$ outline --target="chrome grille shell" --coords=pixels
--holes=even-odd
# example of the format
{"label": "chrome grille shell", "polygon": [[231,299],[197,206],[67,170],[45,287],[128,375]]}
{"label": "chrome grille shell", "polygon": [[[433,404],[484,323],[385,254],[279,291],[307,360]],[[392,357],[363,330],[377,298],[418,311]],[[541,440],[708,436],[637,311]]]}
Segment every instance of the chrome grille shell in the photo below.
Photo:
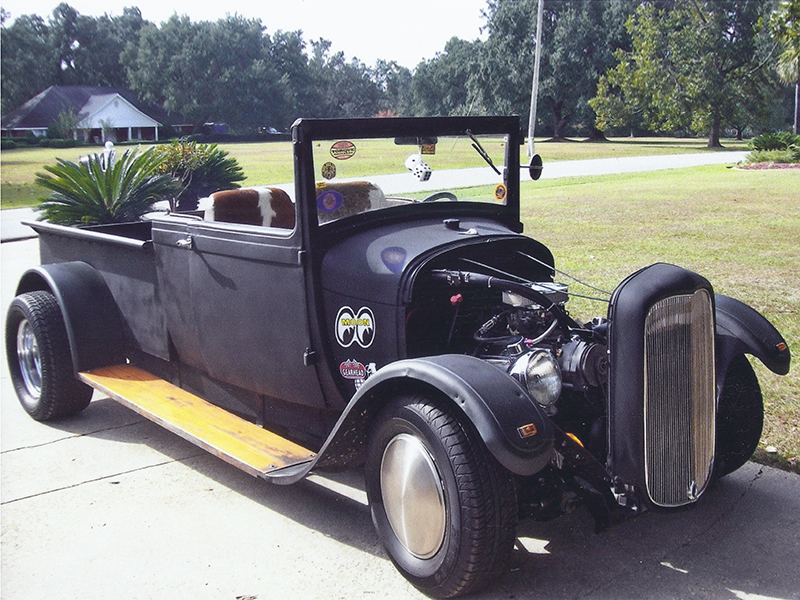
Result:
{"label": "chrome grille shell", "polygon": [[715,366],[713,301],[708,289],[700,289],[691,294],[669,296],[653,304],[647,312],[644,325],[644,438],[645,482],[648,496],[654,504],[664,507],[675,507],[693,502],[702,494],[709,482],[713,467],[715,440]]}

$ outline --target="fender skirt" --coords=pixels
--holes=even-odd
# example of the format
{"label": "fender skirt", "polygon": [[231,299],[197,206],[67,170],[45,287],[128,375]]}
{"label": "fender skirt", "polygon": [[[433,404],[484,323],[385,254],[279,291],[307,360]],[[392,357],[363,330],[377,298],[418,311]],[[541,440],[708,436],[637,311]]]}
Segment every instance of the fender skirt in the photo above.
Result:
{"label": "fender skirt", "polygon": [[125,362],[124,340],[122,320],[117,306],[101,274],[85,262],[68,262],[39,266],[25,272],[17,287],[16,295],[34,291],[48,291],[54,294],[61,309],[67,332],[74,370],[78,372]]}
{"label": "fender skirt", "polygon": [[739,354],[748,353],[756,357],[768,368],[776,374],[785,375],[789,372],[791,359],[788,345],[774,326],[756,310],[734,298],[715,293],[716,316],[717,374],[724,374],[733,358]]}
{"label": "fender skirt", "polygon": [[274,473],[270,480],[282,484],[293,483],[313,470],[339,470],[361,464],[372,418],[393,395],[406,390],[431,390],[445,397],[471,422],[493,456],[509,471],[522,476],[534,475],[549,463],[554,442],[554,431],[548,418],[517,381],[495,366],[475,357],[463,355],[444,355],[434,357],[400,360],[381,369],[364,383],[351,400],[315,460],[299,469],[285,469]]}

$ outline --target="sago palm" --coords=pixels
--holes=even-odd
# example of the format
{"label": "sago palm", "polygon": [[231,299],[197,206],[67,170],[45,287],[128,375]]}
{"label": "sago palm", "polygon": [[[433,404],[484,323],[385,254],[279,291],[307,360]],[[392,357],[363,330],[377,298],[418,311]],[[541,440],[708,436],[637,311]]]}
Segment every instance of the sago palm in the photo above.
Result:
{"label": "sago palm", "polygon": [[154,202],[175,195],[180,188],[179,182],[170,175],[157,173],[158,159],[151,149],[140,154],[136,151],[128,150],[106,170],[101,169],[100,156],[96,154],[88,157],[88,164],[80,164],[57,158],[57,165],[43,167],[49,174],[37,173],[36,183],[50,190],[50,196],[36,208],[42,213],[39,219],[66,225],[87,225],[134,221],[150,210]]}

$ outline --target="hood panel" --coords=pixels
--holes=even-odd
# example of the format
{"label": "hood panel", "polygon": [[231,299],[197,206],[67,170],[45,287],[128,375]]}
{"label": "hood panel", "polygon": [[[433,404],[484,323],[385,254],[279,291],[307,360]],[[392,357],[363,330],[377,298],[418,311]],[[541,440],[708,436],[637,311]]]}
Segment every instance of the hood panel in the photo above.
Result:
{"label": "hood panel", "polygon": [[441,219],[389,225],[354,234],[333,245],[326,253],[322,263],[321,281],[324,290],[357,299],[391,305],[397,303],[400,282],[409,268],[427,255],[436,254],[448,248],[483,243],[505,236],[521,237],[501,225],[487,220],[463,220],[459,222],[458,229],[454,229],[452,223],[446,225]]}

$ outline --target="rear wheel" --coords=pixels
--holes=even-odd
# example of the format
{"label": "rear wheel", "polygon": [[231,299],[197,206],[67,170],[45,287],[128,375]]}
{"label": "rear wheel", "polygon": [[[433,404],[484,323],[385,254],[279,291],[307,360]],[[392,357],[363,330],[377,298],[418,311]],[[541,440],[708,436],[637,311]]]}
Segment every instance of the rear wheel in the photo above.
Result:
{"label": "rear wheel", "polygon": [[475,591],[502,573],[507,566],[514,542],[517,513],[516,494],[510,474],[496,462],[472,428],[462,422],[449,407],[426,395],[408,395],[396,399],[381,411],[371,434],[365,468],[366,487],[374,523],[390,558],[398,569],[411,583],[430,596],[445,598]]}
{"label": "rear wheel", "polygon": [[44,421],[74,414],[86,408],[91,400],[92,389],[77,380],[73,372],[71,355],[63,317],[57,301],[51,293],[43,291],[34,291],[16,297],[9,307],[6,324],[6,349],[11,379],[20,402],[28,414],[36,420]]}

